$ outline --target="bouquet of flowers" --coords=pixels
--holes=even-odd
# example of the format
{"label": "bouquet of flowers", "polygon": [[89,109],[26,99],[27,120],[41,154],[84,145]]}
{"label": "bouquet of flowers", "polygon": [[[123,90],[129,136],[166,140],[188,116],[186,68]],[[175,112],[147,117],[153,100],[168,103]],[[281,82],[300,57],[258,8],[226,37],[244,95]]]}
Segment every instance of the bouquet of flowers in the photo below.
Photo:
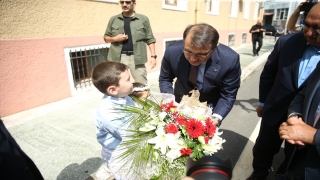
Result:
{"label": "bouquet of flowers", "polygon": [[130,132],[122,144],[123,153],[121,155],[122,160],[126,161],[131,164],[131,169],[135,172],[140,179],[180,179],[185,176],[186,162],[189,157],[195,160],[199,159],[204,156],[211,156],[222,148],[222,144],[226,141],[219,136],[223,133],[219,132],[219,128],[214,125],[210,117],[212,113],[211,108],[207,107],[206,103],[199,103],[199,91],[194,91],[191,97],[184,96],[180,104],[176,104],[173,100],[165,100],[153,97],[146,99],[132,98],[142,107],[134,107],[128,106],[120,111],[127,111],[134,114],[128,123],[130,124]]}

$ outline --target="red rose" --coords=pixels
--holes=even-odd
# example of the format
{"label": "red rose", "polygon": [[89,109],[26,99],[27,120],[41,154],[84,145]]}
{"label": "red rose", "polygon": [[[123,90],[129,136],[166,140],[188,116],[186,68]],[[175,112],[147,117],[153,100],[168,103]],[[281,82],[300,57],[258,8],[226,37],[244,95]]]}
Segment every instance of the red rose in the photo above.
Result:
{"label": "red rose", "polygon": [[186,148],[182,148],[180,151],[181,155],[184,156],[188,156],[192,154],[192,149]]}
{"label": "red rose", "polygon": [[178,131],[178,129],[175,124],[170,124],[166,125],[166,132],[169,133],[176,134]]}
{"label": "red rose", "polygon": [[174,122],[181,126],[182,125],[186,125],[187,119],[185,116],[177,116],[174,120]]}

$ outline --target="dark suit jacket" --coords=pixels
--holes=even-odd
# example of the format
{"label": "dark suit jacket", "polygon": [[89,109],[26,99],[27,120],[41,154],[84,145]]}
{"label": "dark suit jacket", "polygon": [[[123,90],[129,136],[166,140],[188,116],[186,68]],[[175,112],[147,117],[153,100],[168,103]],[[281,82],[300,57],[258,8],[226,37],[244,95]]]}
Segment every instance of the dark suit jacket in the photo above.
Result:
{"label": "dark suit jacket", "polygon": [[[313,73],[309,78],[308,82],[302,92],[299,93],[292,102],[289,109],[288,113],[296,112],[301,113],[305,122],[311,126],[313,126],[315,117],[315,111],[319,105],[320,99],[320,62],[315,70],[318,73]],[[306,179],[310,179],[311,180],[320,178],[320,130],[319,132],[320,126],[320,120],[314,127],[318,130],[315,137],[315,145],[306,145],[307,149],[307,153],[302,154],[306,156],[305,175]],[[294,153],[293,157],[296,155]]]}
{"label": "dark suit jacket", "polygon": [[11,180],[43,180],[43,178],[40,172],[36,166],[33,162],[21,149],[9,132],[8,132],[1,119],[0,120],[0,179]]}
{"label": "dark suit jacket", "polygon": [[[230,48],[222,44],[220,44],[212,54],[212,55],[206,64],[203,82],[203,88],[200,93],[200,101],[202,102],[207,101],[208,105],[214,107],[213,112],[219,114],[224,118],[231,110],[235,101],[238,89],[240,86],[240,78],[241,72],[239,58],[239,54],[238,54]],[[179,41],[167,47],[162,62],[159,83],[161,93],[170,93],[175,95],[176,102],[180,102],[183,95],[188,94],[193,89],[188,82],[191,66],[185,57],[182,50],[183,48],[183,41]],[[173,91],[172,83],[174,78],[177,78],[175,84]]]}
{"label": "dark suit jacket", "polygon": [[299,67],[307,42],[302,33],[290,34],[292,35],[281,36],[275,45],[274,49],[268,58],[260,77],[259,94],[259,102],[264,102],[263,112],[262,117],[262,122],[269,126],[273,126],[281,121],[285,121],[287,116],[288,107],[290,103],[294,97],[302,88],[304,83],[298,89],[298,77]]}

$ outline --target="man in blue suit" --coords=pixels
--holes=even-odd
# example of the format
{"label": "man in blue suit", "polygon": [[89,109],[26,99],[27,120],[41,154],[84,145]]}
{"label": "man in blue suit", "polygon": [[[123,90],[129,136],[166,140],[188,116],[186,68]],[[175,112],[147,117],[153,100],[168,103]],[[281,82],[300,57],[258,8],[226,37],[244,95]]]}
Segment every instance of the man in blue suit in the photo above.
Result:
{"label": "man in blue suit", "polygon": [[[288,113],[289,114],[287,122],[282,123],[279,129],[279,134],[281,138],[292,144],[296,144],[297,146],[295,152],[292,156],[292,160],[286,173],[286,178],[289,179],[304,180],[304,179],[308,180],[319,179],[320,177],[320,119],[319,121],[320,113],[320,73],[314,73],[310,77],[305,87],[301,93],[299,93],[291,103]],[[320,63],[315,71],[320,72]]]}
{"label": "man in blue suit", "polygon": [[[180,102],[183,95],[187,95],[192,89],[197,88],[200,92],[200,102],[206,102],[213,110],[212,119],[216,124],[220,124],[223,119],[225,118],[232,108],[240,85],[240,78],[241,72],[239,59],[239,55],[229,47],[218,43],[219,35],[216,29],[209,25],[204,23],[191,25],[186,28],[183,34],[183,40],[170,45],[166,50],[162,62],[159,83],[161,93],[170,93],[175,95],[176,102]],[[174,78],[176,78],[174,89],[172,88]]]}
{"label": "man in blue suit", "polygon": [[[302,90],[308,79],[309,75],[313,73],[315,68],[320,59],[320,42],[316,42],[319,35],[317,31],[319,27],[318,24],[320,20],[320,4],[313,6],[306,18],[304,24],[303,33],[299,33],[283,36],[279,38],[272,52],[269,56],[260,77],[259,92],[259,100],[260,104],[257,108],[257,113],[259,117],[262,117],[259,133],[253,148],[253,155],[254,159],[252,164],[254,171],[246,180],[264,180],[268,176],[269,170],[272,165],[273,156],[279,152],[283,140],[280,139],[278,131],[280,124],[287,120],[287,115],[288,107],[297,93]],[[290,158],[293,148],[286,142],[285,153],[286,157],[284,162],[278,172],[278,174],[282,174]]]}

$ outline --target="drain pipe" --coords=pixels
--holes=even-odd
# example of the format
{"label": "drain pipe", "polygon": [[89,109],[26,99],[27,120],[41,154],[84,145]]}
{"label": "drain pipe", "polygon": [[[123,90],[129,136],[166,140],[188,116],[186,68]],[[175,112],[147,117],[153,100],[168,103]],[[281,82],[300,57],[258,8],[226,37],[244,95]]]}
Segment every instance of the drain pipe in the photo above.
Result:
{"label": "drain pipe", "polygon": [[199,20],[198,21],[199,17],[199,12],[200,12],[199,8],[200,4],[199,6],[200,1],[198,0],[196,0],[195,11],[195,24],[197,24]]}

